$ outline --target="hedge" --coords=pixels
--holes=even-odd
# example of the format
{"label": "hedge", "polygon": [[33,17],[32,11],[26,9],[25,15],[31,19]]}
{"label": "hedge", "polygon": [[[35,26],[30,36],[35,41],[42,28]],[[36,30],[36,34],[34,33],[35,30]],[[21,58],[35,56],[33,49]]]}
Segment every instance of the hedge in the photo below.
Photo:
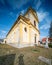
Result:
{"label": "hedge", "polygon": [[51,49],[52,47],[52,43],[49,43],[48,45]]}

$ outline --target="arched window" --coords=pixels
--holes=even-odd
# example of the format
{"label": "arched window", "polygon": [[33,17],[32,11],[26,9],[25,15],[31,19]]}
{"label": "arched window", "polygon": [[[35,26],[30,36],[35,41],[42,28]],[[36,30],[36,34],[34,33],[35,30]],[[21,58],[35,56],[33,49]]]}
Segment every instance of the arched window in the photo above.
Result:
{"label": "arched window", "polygon": [[36,27],[36,22],[34,20],[34,24]]}
{"label": "arched window", "polygon": [[25,32],[27,32],[27,28],[26,27],[24,28]]}
{"label": "arched window", "polygon": [[35,37],[35,44],[36,42],[36,35]]}
{"label": "arched window", "polygon": [[35,44],[37,40],[37,35],[35,33],[34,41],[35,39]]}

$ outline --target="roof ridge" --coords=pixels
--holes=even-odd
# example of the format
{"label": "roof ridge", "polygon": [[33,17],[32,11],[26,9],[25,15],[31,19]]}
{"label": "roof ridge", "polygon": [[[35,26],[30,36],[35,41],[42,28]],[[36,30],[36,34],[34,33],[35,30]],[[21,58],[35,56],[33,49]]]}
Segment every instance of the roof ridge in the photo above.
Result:
{"label": "roof ridge", "polygon": [[24,18],[28,21],[31,19],[24,17],[26,16],[20,15],[19,14],[19,18]]}

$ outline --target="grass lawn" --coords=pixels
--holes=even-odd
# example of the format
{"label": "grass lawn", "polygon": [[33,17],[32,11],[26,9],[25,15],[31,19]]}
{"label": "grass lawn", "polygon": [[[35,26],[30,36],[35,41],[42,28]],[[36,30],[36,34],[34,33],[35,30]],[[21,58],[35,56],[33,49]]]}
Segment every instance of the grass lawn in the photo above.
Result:
{"label": "grass lawn", "polygon": [[0,65],[49,65],[39,60],[38,57],[41,56],[46,57],[44,58],[52,59],[52,48],[47,49],[38,47],[28,47],[19,49],[17,48],[12,47],[6,44],[0,44]]}

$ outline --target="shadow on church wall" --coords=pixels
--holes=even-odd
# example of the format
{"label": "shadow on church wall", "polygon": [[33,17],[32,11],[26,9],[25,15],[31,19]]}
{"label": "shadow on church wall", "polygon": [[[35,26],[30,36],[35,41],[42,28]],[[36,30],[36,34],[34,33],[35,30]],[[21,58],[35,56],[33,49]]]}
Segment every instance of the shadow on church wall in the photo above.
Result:
{"label": "shadow on church wall", "polygon": [[9,54],[11,55],[0,56],[0,65],[14,65],[15,55],[16,54]]}

